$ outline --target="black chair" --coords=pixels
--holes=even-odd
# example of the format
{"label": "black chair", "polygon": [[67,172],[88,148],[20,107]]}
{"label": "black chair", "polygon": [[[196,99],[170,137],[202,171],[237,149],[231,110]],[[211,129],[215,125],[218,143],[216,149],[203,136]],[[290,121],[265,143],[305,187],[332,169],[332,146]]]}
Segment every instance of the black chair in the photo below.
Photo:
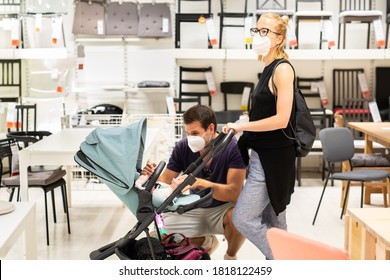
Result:
{"label": "black chair", "polygon": [[[66,174],[65,170],[59,169],[43,172],[28,172],[28,188],[40,188],[44,191],[45,210],[46,232],[46,237],[47,245],[49,245],[49,233],[48,216],[47,193],[51,193],[53,214],[53,219],[55,223],[57,222],[55,202],[55,195],[54,190],[57,188],[61,188],[64,212],[66,214],[68,233],[71,234],[70,227],[69,213],[66,189],[66,183],[63,178]],[[13,171],[13,160],[15,156],[12,151],[14,150],[18,151],[19,147],[18,142],[14,139],[2,139],[0,142],[0,167],[1,171],[0,175],[1,187],[12,189],[9,200],[12,201],[14,195],[15,189],[18,189],[18,199],[19,201],[20,180],[19,175],[14,175],[15,169]],[[9,177],[3,178],[1,177],[5,172],[3,162],[8,159],[9,173]]]}
{"label": "black chair", "polygon": [[390,94],[390,83],[388,82],[390,78],[390,67],[375,67],[375,99],[376,101],[383,121],[390,121],[390,106],[389,102]]}
{"label": "black chair", "polygon": [[254,88],[254,83],[250,82],[240,81],[229,81],[227,82],[221,82],[220,84],[220,88],[221,92],[224,96],[224,111],[229,111],[228,106],[228,95],[238,95],[242,96],[247,87],[248,89],[250,94],[253,90]]}
{"label": "black chair", "polygon": [[21,124],[20,128],[19,126],[16,127],[16,131],[32,131],[30,130],[36,131],[37,116],[36,111],[36,104],[31,104],[33,105],[17,105],[15,106],[16,112],[16,122]]}
{"label": "black chair", "polygon": [[[348,32],[346,30],[346,25],[349,24],[359,23],[368,25],[367,32],[367,49],[371,48],[370,47],[370,34],[371,24],[376,20],[381,20],[383,15],[382,11],[377,10],[373,10],[372,0],[353,0],[355,1],[347,0],[340,0],[339,5],[339,14],[338,47],[340,50],[341,46],[341,34],[343,35],[342,43],[343,42],[342,48],[346,48],[346,36]],[[343,31],[341,32],[341,26],[343,26]]]}
{"label": "black chair", "polygon": [[[298,44],[298,49],[299,47],[299,24],[301,21],[305,21],[310,22],[311,25],[313,21],[317,21],[320,25],[322,20],[331,20],[333,13],[330,11],[324,11],[323,8],[323,0],[296,0],[296,11],[294,15],[295,21],[295,27],[297,40]],[[311,10],[301,9],[301,6],[304,6],[305,3],[310,3],[308,4],[317,3],[318,9],[319,10]],[[321,50],[322,46],[322,30],[320,27],[320,40],[319,47]]]}
{"label": "black chair", "polygon": [[[361,200],[360,207],[363,207],[364,183],[374,181],[382,181],[387,179],[387,183],[390,184],[389,173],[383,170],[354,170],[351,161],[355,151],[353,135],[349,129],[345,128],[325,128],[320,131],[320,138],[322,145],[324,157],[325,161],[329,163],[331,167],[327,175],[319,202],[316,211],[312,224],[314,225],[316,220],[323,196],[327,186],[329,179],[347,181],[346,193],[344,197],[342,210],[340,218],[344,215],[345,209],[351,182],[361,182]],[[333,167],[335,163],[341,163],[345,161],[349,161],[351,168],[351,170],[347,172],[335,172]]]}
{"label": "black chair", "polygon": [[212,67],[203,67],[199,68],[193,67],[187,67],[179,66],[179,95],[178,97],[180,101],[178,111],[183,112],[182,105],[184,98],[200,98],[201,101],[203,96],[208,99],[208,105],[211,106],[211,96],[208,88],[206,76],[206,72],[212,71]]}
{"label": "black chair", "polygon": [[[220,0],[220,2],[221,12],[217,14],[220,18],[219,43],[219,48],[222,48],[222,44],[223,30],[225,28],[235,28],[239,27],[244,28],[245,26],[245,18],[254,16],[253,15],[253,13],[248,13],[248,0],[243,0],[241,1],[243,5],[244,6],[242,11],[240,12],[231,12],[225,11],[224,6],[224,0]],[[229,19],[242,19],[242,23],[238,24],[239,23],[226,23],[226,21],[224,21]],[[248,44],[245,44],[245,47],[248,48]],[[227,2],[226,5],[228,4]]]}
{"label": "black chair", "polygon": [[[178,9],[175,16],[175,48],[180,48],[181,46],[181,23],[198,23],[199,18],[202,17],[207,18],[211,18],[214,16],[211,12],[211,0],[178,0],[177,3]],[[206,2],[207,6],[206,10],[204,12],[200,13],[184,13],[182,7],[183,2]],[[212,46],[210,41],[208,38],[208,48],[212,48]]]}

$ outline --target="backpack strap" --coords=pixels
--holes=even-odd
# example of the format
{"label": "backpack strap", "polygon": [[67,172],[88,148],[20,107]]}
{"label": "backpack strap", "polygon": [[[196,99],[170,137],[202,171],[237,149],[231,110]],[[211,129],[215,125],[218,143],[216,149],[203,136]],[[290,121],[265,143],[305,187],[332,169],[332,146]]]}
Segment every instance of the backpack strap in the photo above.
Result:
{"label": "backpack strap", "polygon": [[[292,115],[295,120],[296,110],[295,106],[296,102],[295,97],[296,81],[296,77],[295,70],[291,63],[286,59],[281,59],[281,60],[277,62],[273,69],[271,77],[272,87],[275,99],[275,107],[277,103],[277,95],[276,97],[277,90],[276,86],[274,82],[274,76],[277,66],[282,63],[288,63],[291,67],[294,73],[294,87],[293,98]],[[290,137],[285,133],[283,129],[281,129],[283,133],[287,138],[295,141],[299,146],[301,145],[297,138],[296,131],[295,127],[294,126],[291,121],[291,117],[290,116],[289,124],[291,128],[294,138]]]}

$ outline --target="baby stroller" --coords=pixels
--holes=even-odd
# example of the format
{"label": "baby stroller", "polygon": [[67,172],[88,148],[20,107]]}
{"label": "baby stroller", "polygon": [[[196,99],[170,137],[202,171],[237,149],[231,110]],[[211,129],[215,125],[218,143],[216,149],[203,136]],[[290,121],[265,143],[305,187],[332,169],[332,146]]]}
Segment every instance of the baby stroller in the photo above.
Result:
{"label": "baby stroller", "polygon": [[[142,162],[145,145],[147,120],[143,118],[138,122],[125,127],[104,128],[97,128],[89,134],[74,157],[75,161],[81,166],[97,176],[106,184],[131,211],[136,217],[138,222],[125,236],[90,253],[90,259],[99,260],[107,258],[115,253],[120,259],[146,259],[139,256],[139,250],[147,250],[150,254],[150,259],[169,259],[169,255],[160,252],[161,237],[157,229],[159,240],[149,235],[149,226],[154,222],[157,226],[156,215],[167,211],[176,212],[182,214],[195,208],[209,206],[212,200],[212,188],[206,189],[198,193],[185,195],[181,193],[185,186],[194,184],[196,174],[201,171],[205,164],[221,151],[232,138],[234,134],[233,129],[227,134],[221,133],[198,159],[190,165],[184,173],[188,175],[184,181],[159,205],[154,205],[152,190],[165,166],[165,162],[161,161],[157,166],[153,174],[141,189],[134,186],[134,183],[139,176],[142,169]],[[147,236],[141,240],[135,240],[144,231]],[[210,260],[209,255],[205,253],[201,258]]]}

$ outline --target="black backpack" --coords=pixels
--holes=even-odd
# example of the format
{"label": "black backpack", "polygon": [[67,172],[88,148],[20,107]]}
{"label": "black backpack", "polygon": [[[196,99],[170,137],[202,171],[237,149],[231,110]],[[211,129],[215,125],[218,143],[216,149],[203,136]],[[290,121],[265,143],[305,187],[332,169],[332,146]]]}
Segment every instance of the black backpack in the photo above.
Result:
{"label": "black backpack", "polygon": [[[310,151],[315,140],[316,136],[316,129],[314,123],[307,105],[305,100],[300,90],[295,85],[294,88],[293,117],[289,124],[292,130],[294,137],[290,137],[282,130],[285,136],[290,139],[295,140],[296,146],[296,157],[305,157]],[[288,60],[282,59],[277,62],[273,70],[272,77],[271,75],[273,90],[275,94],[276,90],[276,87],[274,83],[274,75],[276,67],[281,63],[287,63],[291,64]],[[294,86],[295,84],[295,71],[292,66],[294,73]],[[276,100],[276,94],[275,96],[275,102]]]}

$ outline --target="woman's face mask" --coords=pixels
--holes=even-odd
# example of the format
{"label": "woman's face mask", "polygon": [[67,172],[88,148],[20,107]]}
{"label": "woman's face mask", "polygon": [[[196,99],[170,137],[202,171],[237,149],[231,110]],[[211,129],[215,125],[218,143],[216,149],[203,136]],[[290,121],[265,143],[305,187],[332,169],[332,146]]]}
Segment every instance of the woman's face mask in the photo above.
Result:
{"label": "woman's face mask", "polygon": [[206,131],[202,136],[193,136],[191,135],[187,136],[188,145],[192,152],[195,153],[200,151],[206,146],[206,142],[204,138],[202,137],[206,134],[207,130]]}
{"label": "woman's face mask", "polygon": [[253,37],[252,46],[252,47],[254,51],[257,55],[265,56],[269,53],[271,46],[271,41],[268,36],[266,36],[262,37],[257,35]]}

